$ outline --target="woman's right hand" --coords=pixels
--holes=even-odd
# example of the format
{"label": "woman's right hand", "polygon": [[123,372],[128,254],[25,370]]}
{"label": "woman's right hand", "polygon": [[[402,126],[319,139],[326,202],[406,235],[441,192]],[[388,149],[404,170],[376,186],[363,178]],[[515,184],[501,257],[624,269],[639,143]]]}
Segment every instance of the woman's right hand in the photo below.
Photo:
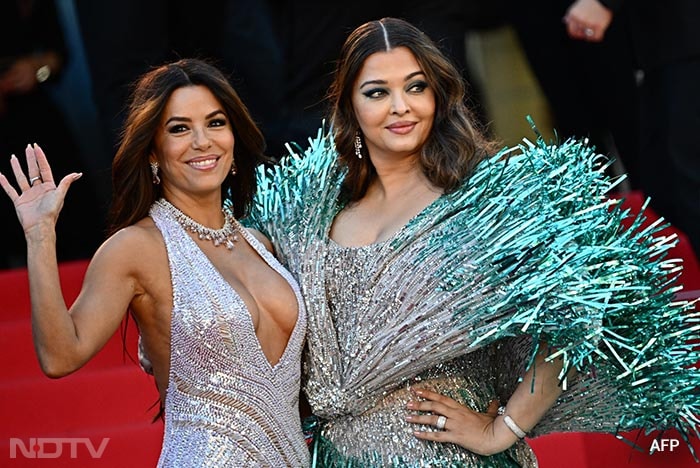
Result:
{"label": "woman's right hand", "polygon": [[82,173],[71,173],[66,176],[56,185],[49,165],[43,150],[37,145],[28,145],[25,151],[28,171],[26,176],[20,165],[19,161],[13,154],[10,162],[19,189],[19,193],[2,173],[0,176],[0,184],[14,204],[17,215],[27,238],[33,233],[41,233],[44,228],[49,228],[53,230],[69,187],[74,181],[81,177]]}

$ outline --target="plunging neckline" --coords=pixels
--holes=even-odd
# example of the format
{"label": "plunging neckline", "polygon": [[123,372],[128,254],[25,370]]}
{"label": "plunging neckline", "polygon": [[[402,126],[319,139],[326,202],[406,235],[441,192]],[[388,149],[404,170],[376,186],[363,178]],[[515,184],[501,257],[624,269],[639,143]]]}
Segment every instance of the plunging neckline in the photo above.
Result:
{"label": "plunging neckline", "polygon": [[256,333],[252,317],[249,308],[236,289],[230,284],[219,270],[190,235],[178,224],[187,238],[193,245],[198,253],[205,259],[206,263],[215,273],[218,278],[226,285],[233,296],[235,301],[239,303],[243,311],[245,324],[249,329],[250,334],[260,357],[266,364],[269,370],[274,373],[286,359],[287,356],[290,352],[290,345],[298,332],[300,322],[302,317],[303,305],[300,291],[293,285],[291,277],[288,277],[289,273],[284,270],[282,266],[260,242],[242,226],[238,231],[246,241],[266,264],[285,280],[293,292],[297,301],[297,315],[294,327],[290,334],[282,354],[275,364],[271,363],[263,351],[260,341]]}

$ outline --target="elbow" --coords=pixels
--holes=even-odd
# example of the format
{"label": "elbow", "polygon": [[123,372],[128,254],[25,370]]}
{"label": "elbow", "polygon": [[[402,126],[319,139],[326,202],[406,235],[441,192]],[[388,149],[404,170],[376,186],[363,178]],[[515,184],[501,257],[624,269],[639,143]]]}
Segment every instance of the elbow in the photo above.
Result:
{"label": "elbow", "polygon": [[51,370],[43,370],[43,372],[48,378],[53,379],[58,379],[63,377],[67,375],[66,373],[55,372]]}
{"label": "elbow", "polygon": [[40,368],[43,374],[52,379],[57,379],[68,375],[76,371],[86,363],[87,359],[84,352],[75,344],[66,342],[47,342],[35,339],[34,346]]}
{"label": "elbow", "polygon": [[70,374],[72,372],[58,366],[41,363],[40,366],[43,374],[52,379],[58,379]]}
{"label": "elbow", "polygon": [[39,362],[40,368],[43,374],[52,379],[58,379],[66,376],[72,373],[80,367],[76,366],[71,366],[66,363],[56,359],[52,359],[44,356],[39,355]]}

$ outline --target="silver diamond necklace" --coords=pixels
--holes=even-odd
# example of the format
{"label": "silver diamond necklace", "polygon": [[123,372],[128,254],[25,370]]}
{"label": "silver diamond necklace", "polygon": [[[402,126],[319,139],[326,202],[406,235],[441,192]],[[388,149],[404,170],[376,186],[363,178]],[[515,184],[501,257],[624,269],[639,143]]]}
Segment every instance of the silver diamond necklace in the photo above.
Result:
{"label": "silver diamond necklace", "polygon": [[225,245],[228,250],[232,250],[235,244],[238,240],[239,224],[230,211],[225,208],[222,208],[225,220],[224,226],[220,229],[211,229],[195,221],[165,199],[162,198],[154,202],[159,206],[174,216],[180,225],[187,230],[197,235],[199,239],[212,241],[215,247]]}

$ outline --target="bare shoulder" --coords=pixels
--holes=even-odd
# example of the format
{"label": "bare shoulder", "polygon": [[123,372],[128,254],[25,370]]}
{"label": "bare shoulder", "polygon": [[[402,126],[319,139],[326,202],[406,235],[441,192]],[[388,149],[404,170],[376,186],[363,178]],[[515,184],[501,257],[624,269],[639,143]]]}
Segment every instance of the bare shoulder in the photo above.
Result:
{"label": "bare shoulder", "polygon": [[250,228],[244,228],[251,234],[260,242],[263,244],[268,251],[274,254],[274,248],[272,244],[268,238],[258,230]]}
{"label": "bare shoulder", "polygon": [[145,218],[135,224],[122,229],[110,236],[100,247],[93,258],[91,265],[117,269],[123,274],[138,276],[147,275],[149,270],[153,265],[162,264],[167,265],[167,255],[161,233],[150,218]]}

